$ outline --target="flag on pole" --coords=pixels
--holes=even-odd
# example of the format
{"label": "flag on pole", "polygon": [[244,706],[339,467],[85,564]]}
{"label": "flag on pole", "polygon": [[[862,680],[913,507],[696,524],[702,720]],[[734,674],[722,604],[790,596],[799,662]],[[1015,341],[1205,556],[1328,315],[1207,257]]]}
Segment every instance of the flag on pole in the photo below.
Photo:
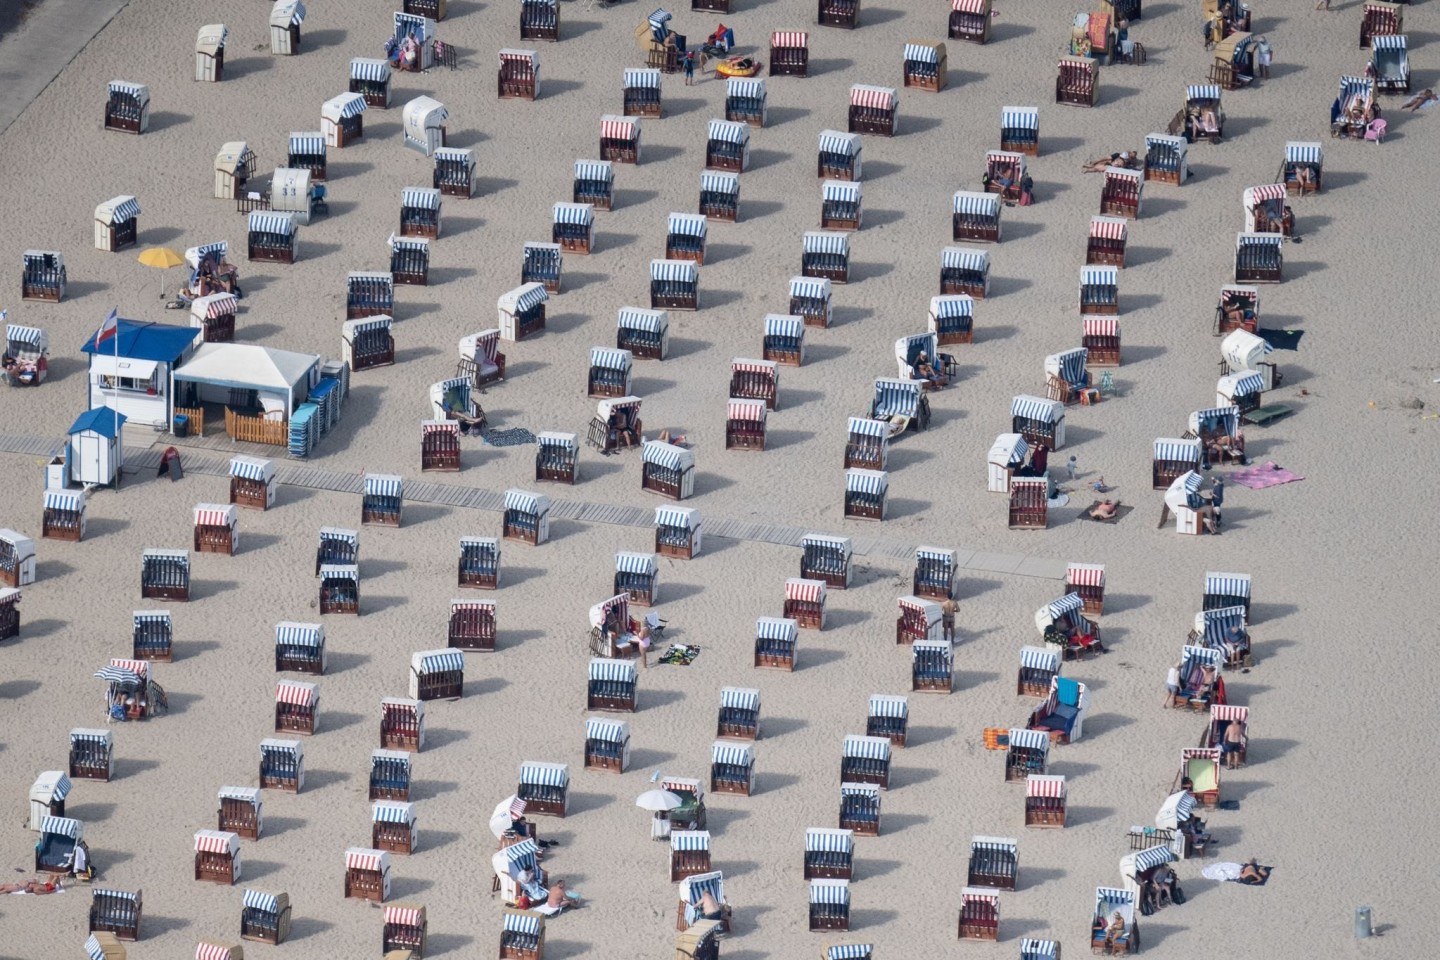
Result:
{"label": "flag on pole", "polygon": [[95,344],[96,348],[118,334],[118,309],[112,308],[99,329],[95,337]]}

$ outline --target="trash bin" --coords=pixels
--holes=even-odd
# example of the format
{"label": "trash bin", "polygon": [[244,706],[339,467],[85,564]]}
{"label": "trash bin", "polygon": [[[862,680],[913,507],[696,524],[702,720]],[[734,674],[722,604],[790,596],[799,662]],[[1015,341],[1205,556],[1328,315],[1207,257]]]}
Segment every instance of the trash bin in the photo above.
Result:
{"label": "trash bin", "polygon": [[173,434],[177,437],[188,437],[188,429],[189,419],[187,415],[175,415],[173,423]]}

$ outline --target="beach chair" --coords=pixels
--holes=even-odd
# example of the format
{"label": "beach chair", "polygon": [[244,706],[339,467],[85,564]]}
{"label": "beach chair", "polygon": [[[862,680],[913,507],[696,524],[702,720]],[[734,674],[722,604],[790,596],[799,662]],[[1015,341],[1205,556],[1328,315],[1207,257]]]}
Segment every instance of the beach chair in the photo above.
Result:
{"label": "beach chair", "polygon": [[668,811],[666,818],[672,829],[687,830],[703,830],[706,826],[707,814],[704,799],[704,786],[700,780],[691,778],[671,777],[663,777],[658,787],[679,797],[683,800],[681,806]]}
{"label": "beach chair", "polygon": [[171,662],[173,651],[173,624],[169,611],[135,611],[132,616],[132,658],[138,660],[165,662]]}
{"label": "beach chair", "polygon": [[1024,437],[1018,433],[1007,433],[998,435],[987,456],[987,492],[1009,494],[1011,481],[1024,468],[1029,447]]}
{"label": "beach chair", "polygon": [[68,875],[71,871],[77,846],[83,844],[84,824],[77,819],[64,817],[44,816],[39,829],[40,836],[34,845],[34,870],[36,874]]}
{"label": "beach chair", "polygon": [[63,771],[55,770],[42,772],[33,783],[28,794],[29,804],[29,815],[26,825],[29,831],[39,832],[45,817],[65,817],[65,801],[73,787],[73,783]]}
{"label": "beach chair", "polygon": [[138,217],[141,211],[137,200],[133,196],[121,195],[97,206],[94,215],[94,244],[96,249],[107,252],[116,252],[137,243]]}
{"label": "beach chair", "polygon": [[1053,452],[1063,448],[1065,438],[1064,417],[1064,403],[1058,400],[1026,396],[1016,396],[1012,402],[1012,430],[1033,446],[1044,442]]}
{"label": "beach chair", "polygon": [[[607,211],[613,210],[613,164],[608,160],[576,160],[574,167],[574,176],[572,190],[572,202],[579,204],[589,204],[593,209]],[[638,150],[638,127],[635,135]],[[604,139],[602,135],[602,149]]]}
{"label": "beach chair", "polygon": [[698,210],[699,215],[707,220],[713,220],[725,222],[737,222],[740,184],[738,175],[734,173],[710,171],[702,171]]}
{"label": "beach chair", "polygon": [[888,737],[846,735],[842,743],[841,781],[847,783],[872,783],[887,791],[889,786],[891,744]]}
{"label": "beach chair", "polygon": [[869,698],[866,732],[867,737],[888,739],[891,746],[903,748],[906,744],[908,729],[908,699],[903,696],[882,695],[876,694]]}
{"label": "beach chair", "polygon": [[672,830],[670,834],[670,882],[677,882],[693,876],[711,873],[710,832],[705,830]]}
{"label": "beach chair", "polygon": [[760,692],[755,689],[726,686],[721,689],[719,715],[718,713],[716,738],[755,741],[759,736]]}
{"label": "beach chair", "polygon": [[549,295],[544,283],[525,283],[497,298],[497,325],[500,332],[500,339],[511,342],[522,340],[545,329],[546,323],[546,304]]}
{"label": "beach chair", "polygon": [[887,472],[855,468],[845,470],[845,491],[843,505],[843,516],[847,518],[883,521],[886,516],[888,497],[888,476]]}
{"label": "beach chair", "polygon": [[1176,861],[1178,855],[1168,846],[1156,845],[1128,854],[1119,860],[1119,870],[1122,886],[1133,895],[1137,903],[1141,904],[1142,913],[1151,914],[1161,906],[1153,879],[1156,872],[1162,865]]}
{"label": "beach chair", "polygon": [[1245,216],[1245,227],[1247,232],[1276,233],[1289,237],[1294,233],[1294,215],[1290,207],[1285,203],[1288,193],[1284,183],[1274,183],[1246,188],[1242,195],[1242,205]]}
{"label": "beach chair", "polygon": [[[1065,644],[1060,652],[1062,660],[1080,660],[1099,648],[1099,627],[1085,616],[1085,598],[1079,593],[1073,591],[1037,610],[1034,619],[1037,631],[1051,644]],[[1051,627],[1059,629],[1052,632]]]}
{"label": "beach chair", "polygon": [[950,641],[916,640],[911,644],[912,654],[912,691],[929,693],[950,694],[953,682],[953,653]]}
{"label": "beach chair", "polygon": [[1217,381],[1216,392],[1216,406],[1230,406],[1238,410],[1242,420],[1248,420],[1250,413],[1261,407],[1261,399],[1267,386],[1265,378],[1262,374],[1254,371],[1245,371],[1224,375]]}
{"label": "beach chair", "polygon": [[260,741],[259,788],[298,794],[303,789],[305,774],[303,745],[298,740],[266,738]]}
{"label": "beach chair", "polygon": [[600,118],[599,160],[614,163],[638,164],[640,160],[640,124],[638,119],[619,116],[607,115]]}
{"label": "beach chair", "polygon": [[916,551],[916,563],[912,579],[912,590],[915,597],[943,600],[951,597],[954,592],[957,573],[955,551],[921,545]]}
{"label": "beach chair", "polygon": [[794,670],[798,637],[798,625],[796,620],[785,618],[761,617],[757,619],[753,666],[758,667],[781,669],[788,672]]}
{"label": "beach chair", "polygon": [[215,553],[233,555],[238,547],[237,510],[234,505],[207,504],[203,503],[194,507],[193,549],[198,553]]}
{"label": "beach chair", "polygon": [[863,210],[862,187],[860,183],[838,180],[827,180],[822,185],[822,198],[820,224],[821,229],[828,230],[858,231],[862,226]]}
{"label": "beach chair", "polygon": [[[515,907],[522,889],[514,878],[515,874],[531,871],[542,885],[545,881],[545,872],[539,865],[540,849],[535,840],[528,837],[501,847],[490,859],[495,878],[492,888],[492,895],[498,892],[506,908]],[[559,912],[539,903],[534,910],[546,916]]]}
{"label": "beach chair", "polygon": [[520,40],[541,40],[554,42],[560,40],[560,14],[558,0],[523,0],[521,7]]}
{"label": "beach chair", "polygon": [[469,199],[474,195],[477,183],[476,174],[476,165],[472,150],[465,148],[437,147],[433,152],[432,187],[440,191],[441,195]]}
{"label": "beach chair", "polygon": [[592,347],[590,354],[590,362],[587,380],[587,395],[592,398],[615,398],[628,396],[630,392],[633,357],[629,350]]}
{"label": "beach chair", "polygon": [[1065,55],[1060,57],[1057,66],[1058,73],[1055,86],[1055,103],[1062,104],[1095,107],[1098,100],[1098,64],[1088,57]]}
{"label": "beach chair", "polygon": [[896,623],[896,644],[907,644],[922,640],[933,641],[942,641],[942,612],[939,604],[916,596],[907,596],[897,599],[899,613]]}
{"label": "beach chair", "polygon": [[115,941],[138,942],[143,910],[143,890],[125,891],[103,888],[92,888],[90,905],[88,913],[88,931],[93,934],[100,933]]}
{"label": "beach chair", "polygon": [[893,137],[896,131],[898,107],[897,93],[893,88],[864,84],[855,84],[851,86],[848,115],[848,131],[852,133]]}
{"label": "beach chair", "polygon": [[538,493],[512,488],[504,492],[504,512],[502,522],[502,538],[537,546],[546,542],[549,537],[549,521],[550,499]]}
{"label": "beach chair", "polygon": [[537,912],[506,907],[502,909],[502,930],[500,935],[499,960],[543,960],[545,929],[545,918]]}
{"label": "beach chair", "polygon": [[976,300],[983,300],[988,293],[989,273],[989,256],[987,251],[960,247],[947,247],[941,250],[940,295],[967,295]]}
{"label": "beach chair", "polygon": [[1202,610],[1208,611],[1241,606],[1244,610],[1244,622],[1249,623],[1251,601],[1252,577],[1248,574],[1217,572],[1206,572],[1202,596]]}
{"label": "beach chair", "polygon": [[1207,710],[1216,696],[1216,688],[1207,686],[1204,677],[1206,668],[1210,668],[1217,681],[1225,666],[1225,654],[1221,648],[1187,644],[1182,647],[1179,669],[1179,689],[1170,697],[1170,706],[1200,712]]}
{"label": "beach chair", "polygon": [[1065,588],[1067,594],[1072,593],[1078,594],[1083,600],[1083,614],[1099,617],[1103,612],[1105,584],[1105,567],[1099,564],[1072,563],[1067,565]]}
{"label": "beach chair", "polygon": [[1091,218],[1086,250],[1086,265],[1102,265],[1123,269],[1125,265],[1125,255],[1128,236],[1127,220],[1121,217],[1103,216],[1095,216]]}
{"label": "beach chair", "polygon": [[628,721],[588,718],[585,723],[584,768],[601,770],[621,774],[629,768],[630,738]]}
{"label": "beach chair", "polygon": [[795,315],[767,314],[765,318],[764,335],[762,341],[762,360],[780,365],[799,367],[804,362],[806,320],[803,316]]}
{"label": "beach chair", "polygon": [[698,309],[698,269],[695,261],[687,260],[654,259],[650,265],[650,299],[651,309],[693,311]]}
{"label": "beach chair", "polygon": [[319,573],[319,611],[321,615],[336,614],[360,615],[359,571],[356,565],[322,564]]}
{"label": "beach chair", "polygon": [[190,590],[190,565],[189,552],[185,550],[147,549],[142,552],[141,595],[142,599],[154,599],[179,602],[188,602]]}
{"label": "beach chair", "polygon": [[1215,314],[1215,321],[1211,332],[1217,336],[1228,334],[1236,330],[1242,330],[1254,334],[1258,331],[1259,303],[1259,290],[1256,286],[1227,284],[1222,286]]}
{"label": "beach chair", "polygon": [[1323,148],[1320,142],[1289,141],[1285,145],[1284,156],[1275,180],[1285,183],[1289,194],[1303,196],[1307,193],[1318,193],[1323,187]]}
{"label": "beach chair", "polygon": [[874,471],[883,471],[887,465],[890,426],[887,422],[870,418],[850,417],[848,421],[848,437],[845,450],[844,465],[846,469],[859,468]]}
{"label": "beach chair", "polygon": [[389,315],[373,315],[366,319],[345,321],[342,326],[342,357],[354,372],[380,366],[393,365],[395,357],[394,339],[391,333],[392,319]]}
{"label": "beach chair", "polygon": [[881,823],[881,792],[878,786],[871,784],[852,784],[842,783],[840,789],[840,807],[838,821],[838,828],[852,832],[857,836],[879,836]]}
{"label": "beach chair", "polygon": [[209,24],[200,28],[195,46],[194,80],[198,82],[218,82],[223,81],[224,51],[229,31],[224,24]]}
{"label": "beach chair", "polygon": [[705,169],[725,172],[742,173],[749,164],[750,143],[750,127],[747,123],[713,119],[708,122],[704,164]]}
{"label": "beach chair", "polygon": [[1020,649],[1020,662],[1016,692],[1017,696],[1048,697],[1054,679],[1059,675],[1061,668],[1060,655],[1055,651],[1039,647],[1025,646]]}
{"label": "beach chair", "polygon": [[368,790],[369,801],[385,800],[407,802],[410,798],[411,782],[411,764],[409,754],[401,751],[382,749],[372,750]]}
{"label": "beach chair", "polygon": [[618,312],[617,323],[616,350],[630,353],[632,358],[663,360],[668,352],[668,319],[664,311],[635,307],[621,307]]}
{"label": "beach chair", "polygon": [[1374,37],[1399,35],[1403,33],[1403,6],[1399,3],[1382,2],[1382,0],[1366,0],[1362,8],[1362,16],[1359,39],[1359,48],[1374,47]]}
{"label": "beach chair", "polygon": [[239,507],[264,511],[274,505],[278,484],[274,464],[270,460],[236,454],[229,462],[230,488],[229,502]]}
{"label": "beach chair", "polygon": [[350,62],[348,91],[362,96],[368,106],[389,109],[391,98],[391,67],[388,60],[375,58],[352,58]]}
{"label": "beach chair", "polygon": [[[11,386],[39,386],[49,377],[49,336],[39,328],[8,323],[5,327],[4,353],[7,358],[3,377]],[[65,285],[63,264],[57,271],[35,265],[35,258],[42,258],[53,263],[60,255],[27,251],[25,255],[25,270],[22,281],[23,298],[58,303],[63,296]]]}
{"label": "beach chair", "polygon": [[315,683],[290,680],[282,680],[277,683],[274,728],[275,733],[294,734],[309,736],[315,733],[318,722],[318,687]]}
{"label": "beach chair", "polygon": [[1143,177],[1145,181],[1153,181],[1182,187],[1189,178],[1188,157],[1188,143],[1184,137],[1157,133],[1146,135],[1146,151]]}
{"label": "beach chair", "polygon": [[852,29],[859,25],[860,0],[818,0],[817,24]]}
{"label": "beach chair", "polygon": [[[676,937],[675,960],[719,960],[719,931],[720,925],[718,921],[698,920]],[[694,0],[697,4],[703,0]]]}
{"label": "beach chair", "polygon": [[263,804],[260,789],[232,786],[222,786],[217,793],[217,832],[232,833],[244,839],[258,840],[263,830]]}
{"label": "beach chair", "polygon": [[240,934],[242,940],[278,945],[289,939],[291,933],[292,911],[287,893],[273,894],[247,888],[243,894],[241,915]]}
{"label": "beach chair", "polygon": [[809,883],[809,931],[848,931],[850,927],[850,892],[848,880],[830,879],[812,879]]}
{"label": "beach chair", "polygon": [[832,130],[822,130],[818,136],[817,176],[823,179],[846,182],[861,181],[863,168],[862,163],[863,146],[862,137],[855,133],[844,133]]}
{"label": "beach chair", "polygon": [[444,649],[413,653],[410,662],[409,691],[411,698],[420,701],[443,699],[460,699],[463,695],[464,673],[464,652],[456,649]]}
{"label": "beach chair", "polygon": [[760,452],[765,449],[767,406],[765,400],[731,397],[727,403],[725,438],[725,448]]}
{"label": "beach chair", "polygon": [[423,702],[411,699],[386,697],[381,699],[380,744],[381,748],[417,753],[423,749],[425,737],[425,710]]}
{"label": "beach chair", "polygon": [[801,541],[802,554],[800,568],[801,578],[823,580],[830,588],[845,589],[850,585],[851,571],[852,541],[848,538],[836,537],[814,534],[806,534]]}
{"label": "beach chair", "polygon": [[345,868],[344,897],[382,903],[388,898],[391,884],[390,869],[390,854],[385,851],[369,848],[352,848],[346,850],[344,858]]}
{"label": "beach chair", "polygon": [[1015,839],[977,836],[972,839],[966,882],[969,887],[979,887],[1012,891],[1016,889],[1018,868],[1018,844]]}
{"label": "beach chair", "polygon": [[961,900],[958,925],[957,938],[963,940],[998,941],[999,913],[998,906],[1000,897],[990,890],[966,885],[961,891]]}
{"label": "beach chair", "polygon": [[1246,628],[1247,609],[1242,605],[1227,607],[1214,607],[1200,611],[1195,615],[1193,628],[1187,639],[1191,642],[1202,642],[1207,648],[1220,650],[1224,655],[1226,668],[1233,669],[1252,666],[1249,632]]}
{"label": "beach chair", "polygon": [[769,71],[772,76],[793,76],[804,77],[808,76],[808,34],[804,32],[786,31],[774,31],[771,36],[770,49]]}
{"label": "beach chair", "polygon": [[821,879],[851,881],[854,875],[854,831],[849,829],[807,828],[805,834],[805,847],[803,863],[803,873],[806,880]]}
{"label": "beach chair", "polygon": [[1154,441],[1152,463],[1152,489],[1161,490],[1168,489],[1178,478],[1187,473],[1199,470],[1202,462],[1202,446],[1200,441],[1171,438],[1160,438]]}
{"label": "beach chair", "polygon": [[754,746],[750,743],[737,743],[717,740],[712,746],[709,789],[714,793],[724,793],[751,796],[754,786]]}
{"label": "beach chair", "polygon": [[622,92],[623,116],[631,116],[660,118],[662,114],[661,83],[661,71],[653,68],[625,68],[622,77]]}
{"label": "beach chair", "polygon": [[1065,776],[1033,774],[1026,777],[1026,789],[1024,821],[1026,827],[1055,828],[1064,828],[1066,819],[1067,790]]}
{"label": "beach chair", "polygon": [[69,735],[68,776],[72,779],[96,780],[108,783],[113,773],[113,734],[107,729],[75,728],[71,730]]}
{"label": "beach chair", "polygon": [[615,554],[616,571],[613,584],[614,592],[627,594],[631,605],[645,607],[654,606],[658,601],[658,567],[654,553],[638,553],[621,551]]}
{"label": "beach chair", "polygon": [[1013,728],[1008,731],[1008,739],[1005,756],[1005,782],[1023,782],[1031,774],[1044,774],[1047,768],[1050,739],[1045,732]]}
{"label": "beach chair", "polygon": [[403,801],[382,800],[371,803],[372,845],[375,849],[408,855],[414,853],[418,844],[418,836],[414,804]]}
{"label": "beach chair", "polygon": [[760,78],[730,77],[726,79],[725,120],[743,123],[755,128],[764,128],[767,117],[767,92],[765,79]]}
{"label": "beach chair", "polygon": [[203,330],[203,340],[207,343],[231,342],[234,338],[235,316],[238,306],[238,299],[232,294],[223,291],[197,298],[190,304],[190,326]]}
{"label": "beach chair", "polygon": [[1012,477],[1009,484],[1009,499],[1008,528],[1014,530],[1043,530],[1047,528],[1048,496],[1048,480],[1044,478],[1030,478]]}
{"label": "beach chair", "polygon": [[1172,789],[1180,789],[1183,781],[1188,778],[1191,783],[1189,789],[1199,804],[1208,809],[1214,809],[1219,805],[1221,793],[1222,750],[1218,747],[1190,747],[1182,749],[1179,770],[1176,775]]}
{"label": "beach chair", "polygon": [[[696,923],[706,920],[714,920],[719,925],[715,928],[718,935],[730,934],[732,910],[725,898],[723,872],[715,871],[683,878],[678,884],[679,898],[676,923],[676,931],[683,932]],[[704,892],[709,892],[722,907],[719,917],[706,917],[701,914],[701,901]]]}
{"label": "beach chair", "polygon": [[103,129],[139,135],[148,131],[150,116],[150,94],[148,86],[120,80],[111,80],[107,86],[108,95],[105,109]]}
{"label": "beach chair", "polygon": [[526,761],[521,764],[516,795],[527,803],[527,811],[539,815],[555,816],[563,819],[566,813],[568,790],[568,765],[556,763]]}
{"label": "beach chair", "polygon": [[1121,363],[1121,334],[1118,320],[1110,317],[1101,317],[1087,316],[1082,319],[1082,347],[1087,353],[1087,365],[1101,367],[1118,367]]}
{"label": "beach chair", "polygon": [[636,656],[638,652],[638,646],[628,626],[630,622],[628,593],[621,593],[592,606],[589,611],[590,633],[590,650],[593,655],[607,659]]}
{"label": "beach chair", "polygon": [[239,881],[242,866],[238,834],[200,829],[194,835],[194,880],[202,882],[207,882],[230,886]]}
{"label": "beach chair", "polygon": [[[1224,765],[1228,768],[1244,766],[1247,758],[1249,733],[1247,707],[1219,703],[1210,705],[1210,716],[1199,745],[1208,748],[1221,748]],[[1232,748],[1224,739],[1227,728],[1233,724],[1238,724],[1242,734],[1240,742]]]}
{"label": "beach chair", "polygon": [[682,500],[691,496],[694,490],[695,460],[693,451],[673,444],[656,441],[644,441],[641,450],[642,456],[641,489],[655,493],[673,500]]}
{"label": "beach chair", "polygon": [[827,584],[824,580],[797,578],[788,578],[785,584],[785,597],[783,611],[783,618],[794,620],[799,628],[823,630],[825,625]]}
{"label": "beach chair", "polygon": [[1000,214],[1001,198],[994,194],[960,190],[955,192],[952,198],[952,238],[957,241],[964,240],[979,242],[999,242],[1001,238]]}
{"label": "beach chair", "polygon": [[[1091,954],[1122,954],[1138,953],[1140,949],[1140,935],[1135,917],[1136,896],[1128,890],[1097,886],[1091,924]],[[1118,913],[1124,929],[1113,939],[1113,947],[1106,948],[1107,928]]]}
{"label": "beach chair", "polygon": [[[885,422],[890,437],[896,437],[911,429],[918,431],[927,429],[930,421],[930,406],[923,382],[911,378],[908,372],[905,378],[875,378],[874,391],[868,415],[870,419]],[[916,346],[912,338],[905,338],[906,361],[911,349]],[[901,362],[897,356],[897,364]]]}
{"label": "beach chair", "polygon": [[586,710],[613,712],[634,712],[637,708],[637,671],[633,662],[627,660],[592,658],[589,663]]}
{"label": "beach chair", "polygon": [[352,320],[373,317],[392,317],[394,312],[394,278],[390,272],[365,272],[353,271],[347,274],[346,307],[346,320]]}
{"label": "beach chair", "polygon": [[1045,701],[1032,711],[1027,722],[1028,729],[1044,731],[1050,736],[1052,743],[1062,745],[1078,740],[1083,734],[1083,722],[1089,706],[1088,695],[1084,684],[1058,675],[1058,670],[1057,675],[1052,677]]}
{"label": "beach chair", "polygon": [[460,468],[459,422],[450,420],[422,420],[421,425],[421,448],[420,467],[422,472],[458,472]]}
{"label": "beach chair", "polygon": [[1000,149],[1033,157],[1039,156],[1038,107],[1004,106],[1001,110],[1001,122]]}
{"label": "beach chair", "polygon": [[699,214],[671,213],[667,219],[667,234],[665,246],[665,257],[669,260],[688,260],[700,265],[704,264],[707,229],[707,221],[705,216]]}
{"label": "beach chair", "polygon": [[319,532],[319,539],[316,556],[315,571],[317,577],[323,564],[348,564],[353,565],[358,563],[358,531],[329,527],[322,527]]}
{"label": "beach chair", "polygon": [[699,511],[690,508],[668,507],[657,507],[655,517],[655,552],[661,556],[677,559],[693,559],[699,552],[702,544],[701,517]]}
{"label": "beach chair", "polygon": [[[213,197],[218,199],[239,201],[250,192],[247,188],[249,180],[258,174],[258,157],[245,141],[230,141],[222,145],[214,160],[214,182]],[[191,262],[191,270],[197,269],[198,263]]]}
{"label": "beach chair", "polygon": [[1234,277],[1235,283],[1277,283],[1282,281],[1283,261],[1282,245],[1285,237],[1279,233],[1258,233],[1242,232],[1237,235],[1236,242]]}
{"label": "beach chair", "polygon": [[1144,179],[1142,171],[1132,170],[1121,167],[1108,167],[1104,171],[1099,212],[1101,215],[1112,216],[1127,220],[1135,220],[1140,217]]}
{"label": "beach chair", "polygon": [[1021,182],[1027,175],[1026,154],[1019,152],[999,149],[987,151],[984,184],[985,192],[994,194],[1007,203],[1016,203],[1022,198]]}
{"label": "beach chair", "polygon": [[500,50],[497,77],[497,99],[519,99],[533,101],[538,97],[540,74],[539,56],[537,50],[505,48]]}

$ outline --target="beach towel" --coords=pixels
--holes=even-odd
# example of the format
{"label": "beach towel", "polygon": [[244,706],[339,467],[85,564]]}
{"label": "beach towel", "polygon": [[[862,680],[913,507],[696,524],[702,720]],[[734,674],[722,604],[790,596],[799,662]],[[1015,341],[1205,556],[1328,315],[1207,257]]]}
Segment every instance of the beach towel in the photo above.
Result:
{"label": "beach towel", "polygon": [[669,648],[659,659],[659,663],[686,666],[693,662],[699,654],[700,648],[694,645],[672,644]]}
{"label": "beach towel", "polygon": [[1092,502],[1090,506],[1081,511],[1079,515],[1080,519],[1099,523],[1112,524],[1117,522],[1133,511],[1134,507],[1130,505],[1123,504],[1117,507],[1115,516],[1110,519],[1102,519],[1090,516],[1090,512],[1100,505],[1101,501],[1097,500]]}
{"label": "beach towel", "polygon": [[1201,872],[1203,877],[1220,882],[1238,880],[1242,865],[1238,863],[1228,862],[1218,862],[1206,866]]}
{"label": "beach towel", "polygon": [[1304,477],[1279,467],[1273,462],[1266,462],[1265,464],[1238,472],[1231,476],[1231,482],[1248,488],[1257,490],[1303,480]]}
{"label": "beach towel", "polygon": [[1269,343],[1275,350],[1298,350],[1299,342],[1305,331],[1288,329],[1284,330],[1264,328],[1258,329],[1258,335]]}
{"label": "beach towel", "polygon": [[502,447],[532,444],[536,442],[536,436],[525,428],[511,428],[506,430],[492,429],[482,432],[482,440],[491,446]]}

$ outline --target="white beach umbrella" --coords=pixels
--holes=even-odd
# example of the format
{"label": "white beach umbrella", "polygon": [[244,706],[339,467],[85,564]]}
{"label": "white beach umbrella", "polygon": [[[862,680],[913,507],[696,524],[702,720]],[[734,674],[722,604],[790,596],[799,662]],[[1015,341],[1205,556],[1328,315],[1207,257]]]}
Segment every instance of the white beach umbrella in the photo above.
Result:
{"label": "white beach umbrella", "polygon": [[668,791],[656,789],[644,792],[637,798],[636,806],[648,811],[657,812],[672,810],[682,806],[684,801],[677,795]]}

